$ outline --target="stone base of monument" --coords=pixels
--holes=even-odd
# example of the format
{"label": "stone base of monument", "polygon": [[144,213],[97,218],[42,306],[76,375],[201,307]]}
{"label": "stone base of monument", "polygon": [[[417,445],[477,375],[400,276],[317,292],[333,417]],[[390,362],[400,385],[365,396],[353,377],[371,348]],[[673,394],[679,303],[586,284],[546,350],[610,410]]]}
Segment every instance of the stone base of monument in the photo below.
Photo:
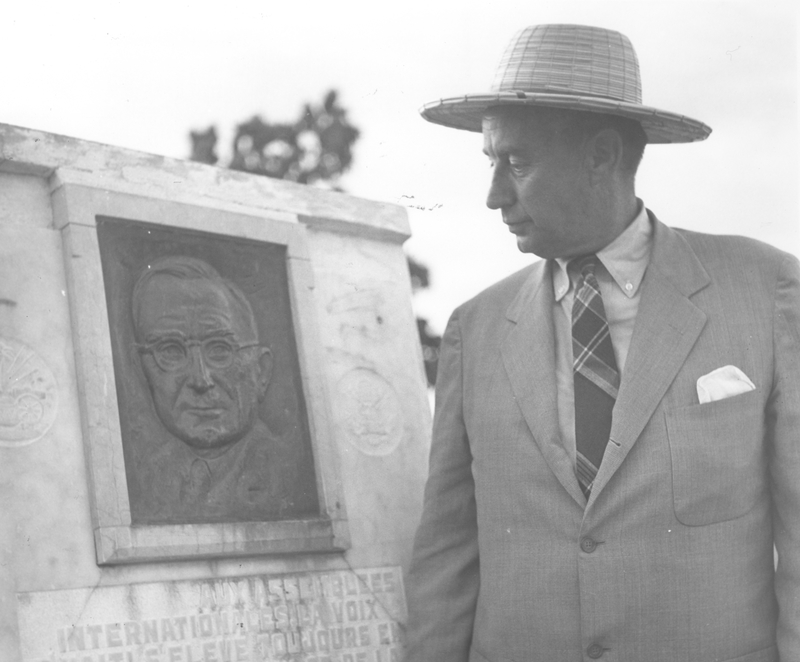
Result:
{"label": "stone base of monument", "polygon": [[0,660],[11,662],[260,662],[269,660],[385,662],[402,658],[405,609],[403,578],[419,513],[427,463],[430,415],[402,242],[410,235],[404,209],[341,194],[0,124]]}

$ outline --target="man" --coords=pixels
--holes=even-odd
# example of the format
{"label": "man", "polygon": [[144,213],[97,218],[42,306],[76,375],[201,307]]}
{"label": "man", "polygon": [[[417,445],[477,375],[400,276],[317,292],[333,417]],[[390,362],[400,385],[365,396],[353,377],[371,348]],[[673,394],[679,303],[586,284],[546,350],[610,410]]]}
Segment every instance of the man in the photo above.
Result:
{"label": "man", "polygon": [[456,128],[481,131],[493,171],[487,206],[500,211],[520,250],[546,258],[495,285],[454,311],[442,342],[428,485],[409,576],[409,662],[572,661],[598,658],[625,662],[800,661],[800,276],[796,259],[753,240],[673,230],[660,222],[635,196],[634,177],[645,143],[703,140],[711,131],[700,122],[641,105],[638,66],[630,42],[620,33],[582,26],[535,26],[521,32],[505,53],[493,93],[441,100],[422,109],[425,119]]}
{"label": "man", "polygon": [[291,489],[296,476],[291,458],[259,418],[258,410],[268,388],[272,365],[271,351],[259,342],[257,324],[250,304],[238,285],[224,279],[206,262],[185,256],[168,256],[154,261],[143,270],[134,287],[132,313],[137,347],[156,413],[164,427],[179,443],[164,442],[139,464],[148,521],[232,521],[273,519],[286,515],[295,505]]}

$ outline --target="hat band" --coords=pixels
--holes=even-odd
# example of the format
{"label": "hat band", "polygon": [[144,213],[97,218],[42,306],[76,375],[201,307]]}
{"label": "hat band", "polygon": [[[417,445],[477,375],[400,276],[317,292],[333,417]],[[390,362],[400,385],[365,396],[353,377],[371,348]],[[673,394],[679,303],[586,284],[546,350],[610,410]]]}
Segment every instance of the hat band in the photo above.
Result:
{"label": "hat band", "polygon": [[558,86],[547,85],[539,87],[534,87],[523,90],[514,88],[496,89],[492,91],[497,94],[508,95],[512,94],[521,100],[528,98],[528,95],[555,94],[576,97],[601,99],[619,103],[627,103],[639,105],[637,101],[614,96],[604,95],[582,90],[568,89]]}

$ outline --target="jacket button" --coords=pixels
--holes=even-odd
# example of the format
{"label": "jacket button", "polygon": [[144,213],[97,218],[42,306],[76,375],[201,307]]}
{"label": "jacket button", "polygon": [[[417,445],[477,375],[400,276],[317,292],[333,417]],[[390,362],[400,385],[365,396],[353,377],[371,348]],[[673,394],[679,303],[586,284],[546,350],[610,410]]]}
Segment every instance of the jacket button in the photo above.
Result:
{"label": "jacket button", "polygon": [[597,659],[601,658],[604,654],[605,650],[600,644],[595,643],[588,647],[587,651],[587,655],[592,659]]}
{"label": "jacket button", "polygon": [[595,551],[597,547],[597,542],[589,537],[583,537],[580,542],[580,547],[583,552],[587,553],[591,553]]}

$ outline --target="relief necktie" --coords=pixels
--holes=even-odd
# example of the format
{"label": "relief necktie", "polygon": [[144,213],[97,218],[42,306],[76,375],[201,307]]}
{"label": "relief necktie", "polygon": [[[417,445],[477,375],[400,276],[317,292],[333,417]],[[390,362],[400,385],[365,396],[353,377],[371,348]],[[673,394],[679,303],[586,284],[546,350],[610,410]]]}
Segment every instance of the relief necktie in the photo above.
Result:
{"label": "relief necktie", "polygon": [[211,485],[211,473],[209,465],[205,460],[198,458],[191,463],[188,479],[182,485],[180,497],[184,504],[191,505],[195,505],[203,501],[207,498]]}
{"label": "relief necktie", "polygon": [[572,314],[573,360],[576,448],[576,471],[581,488],[588,499],[610,435],[613,409],[619,386],[619,376],[605,311],[595,272],[598,259],[595,254],[580,257],[570,262],[570,266],[575,266],[580,275],[574,299]]}

